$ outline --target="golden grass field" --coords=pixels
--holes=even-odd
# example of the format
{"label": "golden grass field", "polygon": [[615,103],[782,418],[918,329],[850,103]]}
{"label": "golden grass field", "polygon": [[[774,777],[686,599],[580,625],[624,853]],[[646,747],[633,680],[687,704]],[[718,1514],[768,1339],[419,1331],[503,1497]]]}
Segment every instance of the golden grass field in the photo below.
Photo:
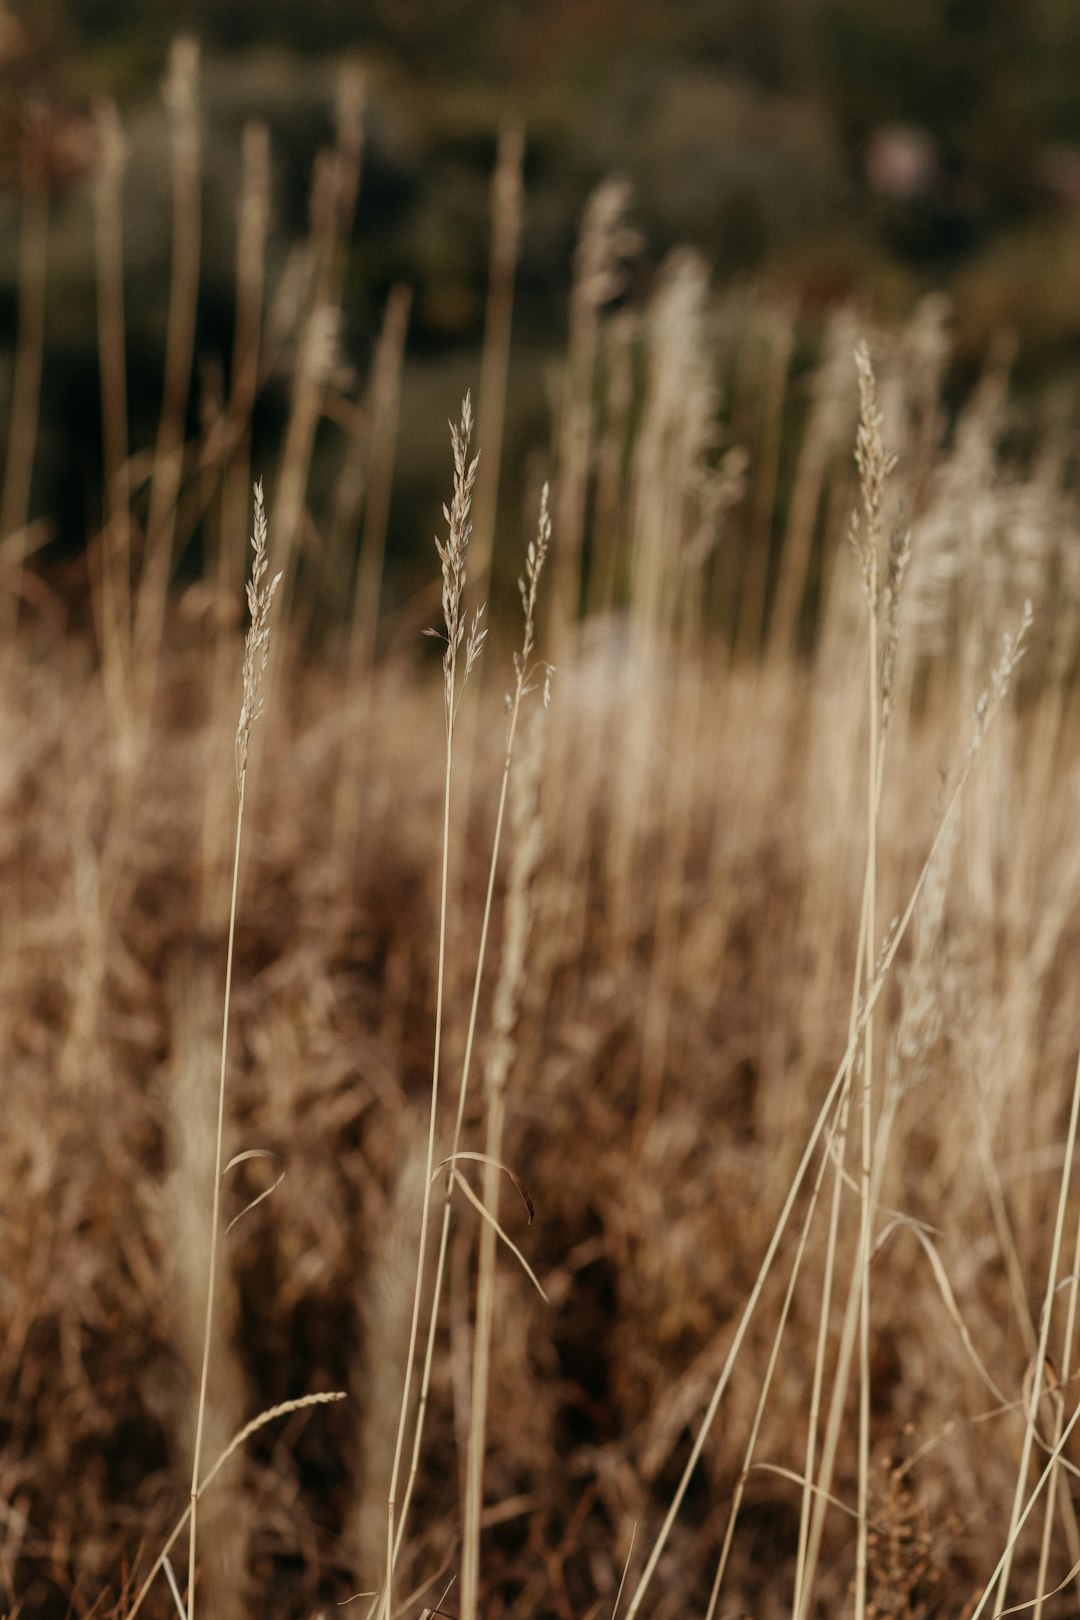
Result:
{"label": "golden grass field", "polygon": [[[0,1037],[5,1076],[0,1244],[0,1612],[15,1616],[304,1617],[344,1613],[484,1617],[987,1616],[1024,1603],[1052,1615],[1075,1606],[1080,1204],[1075,1188],[1080,870],[1075,673],[1080,606],[1075,399],[1015,402],[1004,343],[957,409],[945,410],[949,311],[928,299],[898,331],[842,308],[802,336],[792,310],[714,288],[691,249],[670,255],[641,303],[625,298],[621,267],[637,248],[619,183],[600,187],[582,225],[554,425],[517,530],[494,534],[522,163],[510,132],[495,175],[491,294],[474,429],[448,398],[446,509],[427,592],[380,613],[408,296],[393,295],[369,381],[343,394],[335,338],[361,147],[358,107],[348,92],[316,175],[311,230],[284,290],[265,281],[265,135],[249,131],[238,217],[236,345],[226,391],[187,432],[198,243],[195,55],[180,46],[170,73],[176,231],[161,428],[149,450],[126,442],[119,131],[103,113],[95,183],[106,506],[78,561],[39,563],[30,498],[45,228],[29,204],[3,540]],[[271,343],[294,368],[288,424],[274,465],[251,466],[250,421]],[[329,421],[340,436],[341,481],[327,513],[306,501],[315,433]],[[244,589],[255,477],[263,478],[269,536],[245,654]],[[485,643],[477,612],[492,579],[512,584]],[[203,575],[175,572],[198,532]],[[550,553],[539,486],[550,477]]]}

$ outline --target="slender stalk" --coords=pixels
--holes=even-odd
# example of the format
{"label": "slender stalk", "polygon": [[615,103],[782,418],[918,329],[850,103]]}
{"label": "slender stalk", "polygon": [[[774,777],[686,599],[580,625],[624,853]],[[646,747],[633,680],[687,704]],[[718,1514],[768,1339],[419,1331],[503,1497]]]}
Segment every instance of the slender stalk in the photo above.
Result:
{"label": "slender stalk", "polygon": [[519,124],[510,124],[501,129],[491,192],[492,228],[488,295],[481,365],[478,422],[479,441],[485,445],[484,461],[478,476],[475,507],[476,515],[473,549],[473,578],[482,597],[487,595],[496,520],[512,328],[514,281],[518,258],[522,218],[524,135]]}
{"label": "slender stalk", "polygon": [[555,562],[551,603],[554,657],[563,667],[576,640],[594,419],[592,395],[602,308],[620,288],[623,259],[636,248],[636,239],[623,222],[630,195],[626,183],[613,177],[599,184],[586,205],[576,252],[569,315],[569,340],[558,440],[558,501],[556,515],[559,545]]}
{"label": "slender stalk", "polygon": [[343,748],[334,800],[332,843],[344,852],[343,906],[351,906],[361,818],[362,785],[372,701],[372,681],[400,409],[401,376],[411,297],[409,289],[399,286],[391,290],[373,363],[370,441],[361,449],[355,438],[343,480],[360,485],[331,544],[331,552],[345,561],[345,535],[351,547],[355,530],[355,512],[362,494],[366,503],[349,632],[344,697],[357,710],[347,748]]}
{"label": "slender stalk", "polygon": [[756,460],[757,476],[753,496],[746,506],[746,559],[739,604],[738,637],[753,660],[761,656],[766,615],[776,491],[779,473],[785,398],[787,394],[795,334],[795,310],[789,307],[770,315],[766,337],[768,351],[765,359]]}
{"label": "slender stalk", "polygon": [[[838,1123],[833,1143],[834,1176],[822,1287],[803,1476],[803,1485],[793,1601],[793,1614],[800,1615],[806,1572],[811,1516],[815,1500],[814,1474],[833,1292],[843,1181],[843,1164],[846,1154],[850,1104],[850,1087],[843,1094],[838,1112]],[[867,888],[865,875],[848,1032],[849,1045],[854,1041],[858,1015],[858,987],[860,982],[867,923]]]}
{"label": "slender stalk", "polygon": [[[859,1321],[859,1358],[860,1362],[855,1620],[864,1620],[866,1604],[868,1537],[870,1422],[870,1315],[871,1185],[874,1024],[872,1016],[867,1018],[864,1039],[862,1105],[859,1267],[861,1275]],[[868,658],[869,683],[869,724],[867,832],[867,927],[865,933],[865,981],[868,987],[873,978],[876,941],[876,862],[878,813],[880,804],[877,603],[877,536],[871,535]]]}
{"label": "slender stalk", "polygon": [[364,100],[363,80],[353,68],[347,66],[340,77],[336,111],[336,138],[334,148],[317,154],[312,180],[310,233],[308,250],[313,274],[311,301],[299,339],[289,418],[280,463],[275,524],[277,561],[284,573],[285,610],[291,612],[296,566],[304,523],[306,493],[317,428],[338,356],[342,297],[362,163]]}
{"label": "slender stalk", "polygon": [[205,1323],[192,1469],[191,1498],[191,1527],[189,1541],[189,1620],[194,1620],[195,1612],[198,1485],[207,1395],[218,1255],[221,1183],[222,1179],[228,1031],[230,1015],[238,889],[246,781],[246,772],[241,776],[235,839],[228,939],[219,1080],[211,1225],[211,1240]]}
{"label": "slender stalk", "polygon": [[395,1527],[397,1493],[410,1406],[420,1316],[434,1168],[445,986],[451,790],[453,767],[453,742],[459,701],[458,654],[465,643],[464,685],[479,653],[487,632],[480,628],[481,609],[475,613],[467,638],[462,599],[465,580],[465,556],[471,530],[469,515],[479,458],[467,461],[472,432],[471,398],[466,394],[459,427],[451,427],[455,467],[454,492],[451,506],[443,509],[449,532],[446,542],[435,541],[442,568],[442,603],[445,628],[443,667],[444,724],[446,748],[443,805],[443,831],[435,1029],[425,1175],[412,1314],[403,1389],[387,1505],[386,1569],[381,1613],[389,1620],[393,1610],[393,1580],[400,1539]]}
{"label": "slender stalk", "polygon": [[104,679],[118,725],[125,735],[130,731],[132,695],[130,680],[131,625],[131,524],[128,452],[123,270],[122,183],[125,159],[124,140],[116,105],[110,101],[96,108],[96,121],[100,152],[94,192],[98,343],[103,435],[104,494],[104,528],[101,541],[101,590],[100,635]]}
{"label": "slender stalk", "polygon": [[[478,951],[474,977],[451,1151],[451,1157],[459,1152],[476,1036],[480,996],[492,913],[494,892],[507,802],[510,772],[522,700],[526,693],[531,672],[529,661],[534,644],[536,596],[552,530],[548,514],[548,485],[543,486],[537,542],[529,548],[526,564],[527,590],[524,581],[520,581],[525,618],[522,651],[515,655],[515,689],[508,718],[507,740]],[[439,1301],[442,1295],[449,1240],[453,1178],[448,1176],[420,1393],[409,1476],[403,1501],[395,1551],[399,1555],[408,1511],[419,1469],[420,1452],[428,1407]]]}
{"label": "slender stalk", "polygon": [[[1066,1318],[1061,1359],[1061,1387],[1067,1388],[1071,1379],[1072,1359],[1078,1307],[1080,1300],[1080,1219],[1078,1219],[1070,1274]],[[1057,1480],[1053,1480],[1049,1489],[1036,1589],[1039,1595],[1034,1608],[1034,1620],[1041,1620],[1046,1579],[1053,1530]],[[1056,1408],[1052,1445],[1056,1448],[1060,1442],[1064,1423],[1064,1403],[1059,1395]],[[1057,1469],[1062,1488],[1061,1492],[1063,1505],[1067,1509],[1071,1504],[1065,1480]]]}
{"label": "slender stalk", "polygon": [[[861,565],[868,615],[868,666],[867,849],[857,971],[868,988],[875,976],[876,912],[876,847],[884,764],[884,735],[893,699],[899,591],[909,554],[906,536],[898,536],[890,551],[885,592],[880,590],[879,571],[885,489],[896,459],[886,454],[874,375],[865,344],[855,350],[860,390],[860,414],[855,457],[860,477],[863,523],[852,520],[851,539]],[[870,1420],[869,1290],[874,1174],[873,1123],[873,1018],[869,1014],[864,1021],[859,1233],[856,1266],[846,1308],[810,1529],[805,1528],[808,1497],[804,1488],[796,1614],[804,1617],[808,1610],[829,1495],[840,1422],[857,1335],[859,1366],[858,1494],[855,1593],[855,1620],[863,1620],[866,1608],[868,1537]],[[879,610],[884,599],[886,615],[884,657],[879,660]],[[888,1131],[878,1140],[882,1153],[887,1145]],[[835,1243],[835,1224],[829,1238]]]}
{"label": "slender stalk", "polygon": [[[1022,1520],[1021,1513],[1037,1426],[1038,1412],[1044,1386],[1045,1367],[1067,1203],[1080,1114],[1080,1057],[1078,1057],[1073,1089],[1064,1164],[1062,1170],[1049,1266],[1041,1316],[1039,1340],[1032,1370],[1023,1441],[1006,1547],[998,1570],[995,1606],[998,1611],[1005,1609],[1013,1555]],[[1055,1460],[1055,1449],[1048,1470]]]}
{"label": "slender stalk", "polygon": [[[714,1620],[715,1614],[733,1543],[735,1530],[761,1427],[801,1267],[831,1154],[827,1147],[823,1153],[800,1234],[790,1277],[786,1291],[744,1457],[743,1466],[736,1484],[705,1620]],[[832,1140],[836,1138],[836,1127],[829,1133]],[[839,1111],[844,1111],[843,1099]]]}
{"label": "slender stalk", "polygon": [[37,437],[45,331],[46,274],[48,251],[49,197],[45,171],[48,115],[39,107],[22,139],[22,212],[19,236],[17,281],[18,312],[9,432],[0,507],[0,543],[12,547],[12,580],[0,625],[6,642],[5,657],[9,657],[19,608],[23,565],[27,549],[26,534]]}
{"label": "slender stalk", "polygon": [[[442,873],[441,877],[436,1019],[425,1174],[414,1298],[402,1398],[388,1501],[387,1534],[387,1564],[384,1601],[387,1620],[392,1614],[392,1593],[394,1568],[401,1537],[395,1527],[396,1493],[402,1458],[418,1336],[434,1163],[434,1148],[441,1054],[448,881],[449,819],[453,753],[451,728],[447,733],[444,792]],[[403,1505],[402,1526],[406,1522]],[[435,1301],[431,1312],[434,1319]]]}
{"label": "slender stalk", "polygon": [[[1065,1446],[1080,1418],[1080,1403],[1078,1403],[1068,1423],[1064,1428],[1058,1441],[1051,1450],[1045,1467],[1010,1533],[1009,1539],[971,1616],[971,1620],[980,1620],[993,1591],[995,1584],[1011,1563],[1017,1540],[1043,1490],[1056,1472]],[[1079,1568],[1070,1572],[1070,1579],[1080,1572]],[[995,1609],[995,1614],[1001,1613]]]}
{"label": "slender stalk", "polygon": [[268,656],[270,609],[282,575],[265,584],[267,531],[261,485],[255,487],[255,530],[252,543],[255,554],[251,581],[246,589],[252,618],[245,645],[243,700],[236,740],[238,798],[229,922],[219,1078],[208,1283],[201,1370],[192,1467],[189,1554],[188,1620],[196,1620],[197,1509],[201,1486],[199,1480],[211,1348],[219,1238],[221,1182],[222,1178],[227,1059],[241,847],[251,729],[263,710],[260,687]]}
{"label": "slender stalk", "polygon": [[[497,1220],[507,1080],[514,1053],[513,1037],[525,972],[525,955],[529,922],[529,891],[540,844],[536,811],[538,760],[535,748],[528,748],[522,774],[518,777],[512,812],[516,841],[508,895],[502,961],[495,997],[492,1046],[485,1075],[488,1104],[483,1204]],[[463,1543],[462,1620],[476,1620],[479,1596],[480,1542],[490,1354],[494,1314],[495,1228],[485,1221],[480,1234],[474,1350],[468,1439]],[[528,680],[537,588],[550,536],[546,484],[542,495],[538,540],[528,549],[527,578],[519,581],[526,616],[522,652],[515,657],[516,682],[511,719],[515,727]],[[501,793],[499,835],[509,779],[513,738],[512,729],[508,738]],[[493,874],[499,846],[496,841],[491,868]]]}
{"label": "slender stalk", "polygon": [[172,259],[162,404],[151,479],[144,565],[136,616],[137,679],[148,694],[154,691],[173,549],[184,452],[185,420],[193,364],[200,253],[201,144],[198,102],[199,49],[194,39],[180,38],[174,42],[164,89],[173,147],[172,181],[173,185]]}

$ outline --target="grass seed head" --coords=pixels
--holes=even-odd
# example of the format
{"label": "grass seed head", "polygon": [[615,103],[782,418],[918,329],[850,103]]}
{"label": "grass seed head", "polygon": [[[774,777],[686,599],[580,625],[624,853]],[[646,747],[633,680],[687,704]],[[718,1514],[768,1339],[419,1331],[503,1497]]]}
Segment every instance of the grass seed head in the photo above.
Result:
{"label": "grass seed head", "polygon": [[282,578],[280,570],[267,584],[267,526],[261,480],[254,487],[254,531],[251,541],[254,552],[251,577],[246,588],[250,622],[246,638],[243,671],[243,699],[236,736],[236,758],[238,787],[242,781],[247,765],[252,727],[265,710],[260,688],[269,657],[270,613],[274,597]]}

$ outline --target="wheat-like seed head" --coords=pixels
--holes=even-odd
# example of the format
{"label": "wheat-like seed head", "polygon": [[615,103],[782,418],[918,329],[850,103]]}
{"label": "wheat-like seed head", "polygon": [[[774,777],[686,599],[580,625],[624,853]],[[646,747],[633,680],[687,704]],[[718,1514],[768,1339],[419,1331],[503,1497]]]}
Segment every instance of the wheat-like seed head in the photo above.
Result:
{"label": "wheat-like seed head", "polygon": [[524,614],[524,632],[521,653],[515,655],[515,669],[524,680],[528,659],[535,642],[535,609],[539,582],[551,538],[552,527],[549,512],[549,486],[546,480],[542,488],[537,538],[528,544],[525,572],[517,581]]}
{"label": "wheat-like seed head", "polygon": [[862,568],[864,585],[872,612],[876,613],[878,605],[877,565],[882,527],[882,514],[886,482],[896,463],[896,457],[886,453],[883,440],[883,421],[877,398],[876,380],[866,344],[860,341],[855,353],[859,384],[860,408],[855,457],[860,477],[860,490],[863,508],[862,526],[853,517],[851,538]]}
{"label": "wheat-like seed head", "polygon": [[[470,518],[472,496],[479,460],[478,455],[470,461],[468,455],[473,425],[471,393],[464,398],[459,426],[450,425],[454,464],[454,488],[450,506],[443,505],[443,515],[449,529],[445,543],[436,536],[435,543],[442,570],[442,607],[445,630],[444,673],[444,698],[447,728],[452,728],[455,711],[455,689],[458,651],[466,637],[466,622],[462,613],[462,600],[466,579],[465,556],[472,530]],[[484,610],[481,606],[474,613],[465,648],[465,679],[470,674],[487,634],[481,623]]]}
{"label": "wheat-like seed head", "polygon": [[1035,617],[1031,600],[1025,600],[1019,627],[1015,633],[1005,632],[1002,638],[1002,649],[997,663],[991,673],[988,684],[980,695],[975,708],[975,722],[971,739],[968,746],[968,758],[972,757],[981,745],[994,715],[1007,694],[1014,674],[1026,651],[1027,638]]}
{"label": "wheat-like seed head", "polygon": [[574,283],[574,301],[579,311],[596,310],[620,294],[625,283],[625,264],[641,247],[641,236],[624,222],[631,195],[630,184],[620,176],[610,176],[597,186],[586,204],[575,260]]}
{"label": "wheat-like seed head", "polygon": [[262,485],[260,480],[254,487],[254,531],[251,541],[254,552],[251,578],[246,587],[247,598],[251,621],[246,637],[243,670],[243,699],[236,736],[235,746],[238,787],[242,784],[247,765],[252,727],[263,713],[264,703],[260,690],[262,677],[268,663],[270,630],[269,619],[273,599],[282,578],[280,570],[268,583],[264,583],[268,569],[267,546],[267,527]]}

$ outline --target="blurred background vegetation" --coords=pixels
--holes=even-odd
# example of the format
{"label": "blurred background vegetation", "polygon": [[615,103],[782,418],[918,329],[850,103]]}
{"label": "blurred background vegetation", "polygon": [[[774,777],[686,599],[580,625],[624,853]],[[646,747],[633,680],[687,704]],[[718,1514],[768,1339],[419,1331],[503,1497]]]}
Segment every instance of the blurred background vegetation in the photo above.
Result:
{"label": "blurred background vegetation", "polygon": [[[443,419],[478,369],[488,274],[490,180],[499,128],[518,120],[526,133],[524,234],[517,277],[506,458],[509,469],[546,434],[553,359],[563,350],[574,245],[583,203],[596,182],[614,170],[628,177],[643,245],[623,296],[641,299],[663,254],[679,240],[699,245],[722,284],[749,283],[795,310],[812,343],[830,306],[854,298],[867,319],[898,319],[932,287],[952,293],[955,387],[968,385],[1003,329],[1017,336],[1019,385],[1042,388],[1075,372],[1080,356],[1080,12],[1069,0],[787,0],[496,0],[484,7],[445,0],[183,0],[12,0],[0,13],[0,402],[9,393],[16,314],[17,226],[29,117],[49,119],[50,257],[45,375],[32,507],[75,545],[101,510],[90,111],[105,95],[119,102],[130,149],[124,191],[129,403],[133,444],[152,442],[160,398],[170,243],[168,137],[159,89],[172,37],[187,30],[203,45],[204,214],[197,350],[227,369],[234,307],[235,215],[243,125],[263,119],[272,139],[271,282],[306,229],[312,158],[331,139],[335,86],[343,60],[363,69],[367,96],[362,182],[344,293],[343,353],[364,377],[389,288],[401,282],[413,290],[391,549],[406,530],[430,531],[426,510],[444,480]],[[262,432],[280,432],[285,386],[262,397]],[[512,471],[503,497],[520,498]]]}

